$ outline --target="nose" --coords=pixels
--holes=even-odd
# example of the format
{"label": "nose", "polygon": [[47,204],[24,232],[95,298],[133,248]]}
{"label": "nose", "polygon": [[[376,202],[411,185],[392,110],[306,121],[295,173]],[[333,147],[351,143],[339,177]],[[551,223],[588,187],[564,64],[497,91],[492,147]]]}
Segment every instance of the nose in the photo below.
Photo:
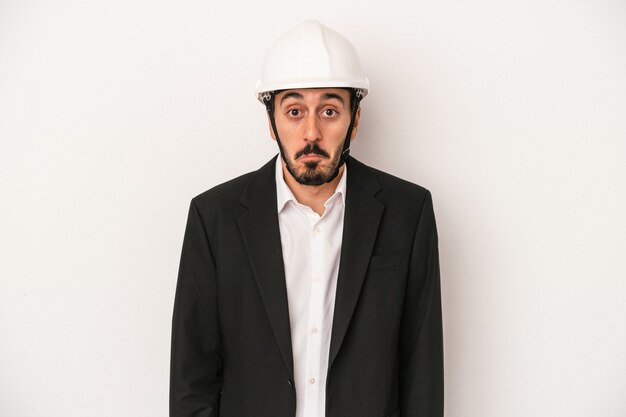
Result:
{"label": "nose", "polygon": [[303,139],[308,142],[318,142],[321,138],[321,131],[319,127],[319,121],[316,114],[309,114],[306,118],[304,122],[304,134]]}

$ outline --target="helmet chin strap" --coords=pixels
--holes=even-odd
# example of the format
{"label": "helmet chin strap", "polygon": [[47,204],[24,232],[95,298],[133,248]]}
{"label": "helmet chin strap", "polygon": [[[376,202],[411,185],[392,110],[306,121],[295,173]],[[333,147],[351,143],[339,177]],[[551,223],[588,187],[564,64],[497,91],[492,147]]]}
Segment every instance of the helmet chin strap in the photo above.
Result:
{"label": "helmet chin strap", "polygon": [[[352,111],[350,124],[345,137],[340,158],[336,167],[330,177],[326,181],[327,184],[336,178],[342,165],[346,162],[349,157],[351,138],[357,111],[362,97],[362,91],[353,88],[351,91],[351,103],[354,103]],[[287,164],[285,153],[277,131],[274,112],[274,104],[275,92],[266,92],[261,96],[268,112],[271,124],[279,149],[282,160]]]}

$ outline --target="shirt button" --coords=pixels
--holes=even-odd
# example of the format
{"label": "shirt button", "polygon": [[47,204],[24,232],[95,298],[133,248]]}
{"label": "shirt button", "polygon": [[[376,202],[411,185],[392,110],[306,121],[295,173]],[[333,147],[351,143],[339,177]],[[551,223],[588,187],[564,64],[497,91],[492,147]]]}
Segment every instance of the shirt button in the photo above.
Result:
{"label": "shirt button", "polygon": [[308,382],[311,384],[314,384],[316,381],[316,379],[314,378],[310,378]]}
{"label": "shirt button", "polygon": [[319,226],[316,226],[314,229],[314,233],[319,233],[321,230]]}
{"label": "shirt button", "polygon": [[317,283],[321,282],[321,279],[319,278],[313,278],[313,282],[316,283]]}
{"label": "shirt button", "polygon": [[317,327],[314,327],[311,329],[311,333],[316,333],[318,332],[318,328]]}

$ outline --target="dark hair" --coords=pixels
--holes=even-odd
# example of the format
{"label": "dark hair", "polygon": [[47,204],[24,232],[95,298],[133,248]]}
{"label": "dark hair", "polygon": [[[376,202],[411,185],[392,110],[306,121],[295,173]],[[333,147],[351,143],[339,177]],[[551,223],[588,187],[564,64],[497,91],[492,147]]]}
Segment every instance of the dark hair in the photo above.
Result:
{"label": "dark hair", "polygon": [[356,104],[356,99],[355,101],[353,91],[356,89],[349,87],[343,87],[341,88],[347,91],[348,91],[350,99],[350,111],[353,112]]}

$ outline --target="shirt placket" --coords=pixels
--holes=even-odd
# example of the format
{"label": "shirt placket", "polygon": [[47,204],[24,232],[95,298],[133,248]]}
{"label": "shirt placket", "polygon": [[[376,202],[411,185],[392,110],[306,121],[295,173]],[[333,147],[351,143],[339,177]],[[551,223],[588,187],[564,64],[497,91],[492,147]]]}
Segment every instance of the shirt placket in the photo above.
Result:
{"label": "shirt placket", "polygon": [[306,408],[305,417],[316,417],[318,414],[318,399],[320,394],[319,390],[321,389],[319,380],[321,351],[322,347],[321,330],[320,326],[323,322],[323,281],[324,273],[323,268],[325,263],[323,219],[313,212],[308,215],[311,229],[311,287],[309,305],[307,348],[307,355]]}

